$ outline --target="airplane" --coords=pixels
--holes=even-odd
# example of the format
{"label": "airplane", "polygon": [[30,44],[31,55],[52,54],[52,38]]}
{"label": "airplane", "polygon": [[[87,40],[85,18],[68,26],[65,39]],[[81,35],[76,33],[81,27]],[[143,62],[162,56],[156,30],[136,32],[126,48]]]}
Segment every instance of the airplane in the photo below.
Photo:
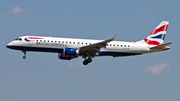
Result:
{"label": "airplane", "polygon": [[169,45],[170,45],[174,42],[168,42],[170,43],[163,44],[165,37],[166,32],[168,27],[169,21],[162,21],[152,32],[148,37],[142,40],[136,42],[132,42],[114,41],[114,40],[118,33],[115,34],[112,38],[105,40],[99,40],[85,39],[65,38],[50,37],[36,36],[22,36],[7,44],[6,47],[12,49],[17,50],[21,50],[24,54],[23,59],[27,58],[26,57],[26,52],[28,51],[45,52],[58,53],[58,58],[64,60],[69,60],[80,57],[84,58],[83,64],[86,65],[92,62],[92,58],[100,56],[106,56],[119,57],[124,56],[141,55],[143,54],[156,52],[168,50],[170,49]]}

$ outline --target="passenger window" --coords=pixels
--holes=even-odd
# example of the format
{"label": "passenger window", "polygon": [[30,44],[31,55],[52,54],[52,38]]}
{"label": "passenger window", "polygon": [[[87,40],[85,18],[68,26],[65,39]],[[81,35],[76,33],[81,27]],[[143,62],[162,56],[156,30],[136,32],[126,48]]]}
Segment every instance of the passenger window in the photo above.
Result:
{"label": "passenger window", "polygon": [[60,41],[59,42],[60,44]]}
{"label": "passenger window", "polygon": [[55,43],[57,42],[56,40]]}
{"label": "passenger window", "polygon": [[119,46],[118,44],[117,46]]}
{"label": "passenger window", "polygon": [[43,41],[46,42],[46,40]]}
{"label": "passenger window", "polygon": [[126,47],[126,45],[123,46]]}
{"label": "passenger window", "polygon": [[39,41],[37,40],[36,40],[37,42]]}
{"label": "passenger window", "polygon": [[67,40],[66,43],[68,43]]}
{"label": "passenger window", "polygon": [[114,45],[115,47],[115,44]]}
{"label": "passenger window", "polygon": [[78,43],[79,45],[79,42]]}
{"label": "passenger window", "polygon": [[83,42],[82,43],[83,45]]}
{"label": "passenger window", "polygon": [[87,46],[87,43],[86,44]]}
{"label": "passenger window", "polygon": [[52,40],[51,42],[53,42]]}
{"label": "passenger window", "polygon": [[120,46],[123,47],[123,45]]}
{"label": "passenger window", "polygon": [[50,40],[46,41],[49,42],[49,41]]}
{"label": "passenger window", "polygon": [[42,42],[42,40],[39,41]]}
{"label": "passenger window", "polygon": [[127,46],[130,47],[130,45]]}
{"label": "passenger window", "polygon": [[70,42],[69,42],[70,44],[72,43]]}
{"label": "passenger window", "polygon": [[61,42],[64,43],[64,41]]}
{"label": "passenger window", "polygon": [[72,43],[75,44],[75,42]]}
{"label": "passenger window", "polygon": [[111,44],[110,45],[111,47]]}

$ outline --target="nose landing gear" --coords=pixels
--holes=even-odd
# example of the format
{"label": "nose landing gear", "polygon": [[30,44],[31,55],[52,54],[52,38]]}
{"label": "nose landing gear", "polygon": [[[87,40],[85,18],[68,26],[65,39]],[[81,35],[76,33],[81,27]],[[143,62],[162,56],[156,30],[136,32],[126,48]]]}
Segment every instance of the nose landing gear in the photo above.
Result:
{"label": "nose landing gear", "polygon": [[21,51],[24,53],[23,59],[26,59],[26,50]]}

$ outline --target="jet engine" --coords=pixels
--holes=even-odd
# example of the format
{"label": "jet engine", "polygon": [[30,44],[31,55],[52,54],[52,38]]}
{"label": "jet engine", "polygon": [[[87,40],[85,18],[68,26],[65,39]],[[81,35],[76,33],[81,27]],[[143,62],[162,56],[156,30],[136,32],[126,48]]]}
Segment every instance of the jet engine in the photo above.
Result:
{"label": "jet engine", "polygon": [[64,51],[63,55],[64,54],[66,56],[75,56],[79,55],[79,51],[77,49],[71,48],[65,48]]}

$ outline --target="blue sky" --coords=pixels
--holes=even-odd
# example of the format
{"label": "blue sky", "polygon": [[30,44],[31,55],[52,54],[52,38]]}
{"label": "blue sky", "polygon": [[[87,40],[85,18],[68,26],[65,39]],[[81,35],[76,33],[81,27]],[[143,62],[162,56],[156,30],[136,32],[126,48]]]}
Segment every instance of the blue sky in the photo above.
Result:
{"label": "blue sky", "polygon": [[[180,1],[176,0],[110,0],[60,0],[31,0],[27,1],[23,0],[1,0],[0,7],[0,34],[1,38],[0,43],[0,82],[0,100],[3,101],[71,101],[117,101],[121,100],[126,101],[180,101],[180,81],[178,77],[180,76],[179,59],[179,31],[180,16],[179,12],[180,6]],[[110,57],[100,57],[94,58],[92,63],[87,66],[82,66],[83,59],[80,57],[70,61],[59,60],[56,53],[48,53],[28,52],[25,60],[22,59],[23,53],[20,51],[11,50],[6,48],[6,44],[18,37],[25,35],[50,36],[59,37],[81,38],[90,39],[99,39],[103,40],[112,37],[117,31],[119,33],[115,40],[118,41],[137,41],[146,38],[160,22],[166,20],[170,22],[165,40],[165,43],[170,42],[175,42],[171,46],[171,50],[163,52],[154,53],[137,56],[123,57],[116,58]]]}

